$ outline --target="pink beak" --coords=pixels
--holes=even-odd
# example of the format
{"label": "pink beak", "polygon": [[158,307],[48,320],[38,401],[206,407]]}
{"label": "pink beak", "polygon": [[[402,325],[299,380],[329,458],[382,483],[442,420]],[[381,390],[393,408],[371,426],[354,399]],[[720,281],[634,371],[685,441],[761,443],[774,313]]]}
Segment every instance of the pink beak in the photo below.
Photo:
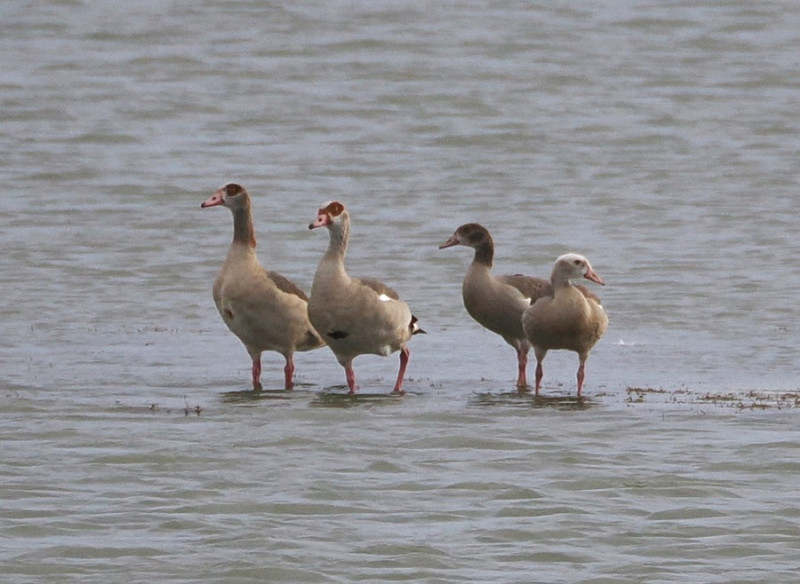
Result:
{"label": "pink beak", "polygon": [[585,274],[584,273],[584,278],[592,281],[600,285],[605,285],[605,283],[597,273],[589,266]]}
{"label": "pink beak", "polygon": [[223,205],[224,203],[223,189],[218,189],[214,194],[201,204],[201,208],[213,207],[214,206]]}
{"label": "pink beak", "polygon": [[455,233],[448,240],[440,245],[439,244],[439,249],[443,249],[451,247],[459,244],[459,241]]}

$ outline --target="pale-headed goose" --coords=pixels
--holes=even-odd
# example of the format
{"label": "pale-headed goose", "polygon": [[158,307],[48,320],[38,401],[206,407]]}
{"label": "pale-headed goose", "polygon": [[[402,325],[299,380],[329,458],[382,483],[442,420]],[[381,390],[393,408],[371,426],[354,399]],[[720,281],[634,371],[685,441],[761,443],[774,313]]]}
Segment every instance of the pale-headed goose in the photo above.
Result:
{"label": "pale-headed goose", "polygon": [[536,374],[536,395],[538,395],[543,375],[542,362],[548,350],[566,349],[577,352],[579,357],[579,367],[577,373],[577,396],[581,396],[584,379],[585,363],[591,350],[607,329],[608,318],[597,296],[585,293],[572,284],[571,279],[585,278],[601,285],[605,285],[599,275],[595,272],[587,259],[580,255],[571,253],[560,256],[555,263],[551,276],[552,294],[537,300],[523,315],[522,322],[527,338],[533,346],[537,361]]}
{"label": "pale-headed goose", "polygon": [[401,300],[396,292],[378,280],[371,278],[352,278],[346,273],[345,262],[350,226],[349,214],[341,202],[330,202],[320,208],[316,220],[309,225],[309,229],[328,227],[330,238],[329,247],[319,263],[312,285],[308,309],[310,321],[323,337],[344,369],[350,394],[356,393],[356,382],[352,362],[356,356],[364,354],[387,356],[396,351],[400,351],[400,365],[393,393],[403,393],[402,384],[410,353],[406,345],[412,335],[421,331],[407,304]]}
{"label": "pale-headed goose", "polygon": [[501,336],[517,352],[518,368],[517,387],[522,390],[527,388],[526,370],[530,345],[522,327],[521,318],[525,310],[539,298],[551,294],[552,289],[549,282],[544,279],[519,275],[508,275],[494,276],[492,272],[494,249],[493,239],[485,227],[476,223],[460,225],[447,241],[440,245],[439,250],[460,244],[475,249],[473,260],[468,269],[462,284],[462,295],[465,308],[472,318],[489,330]]}
{"label": "pale-headed goose", "polygon": [[226,259],[213,285],[213,298],[219,312],[229,329],[241,340],[252,360],[252,382],[254,390],[261,390],[261,355],[263,351],[275,351],[284,356],[286,362],[284,372],[286,390],[293,389],[294,363],[293,356],[296,351],[309,351],[323,346],[324,342],[313,328],[307,316],[308,297],[300,288],[279,273],[265,270],[256,255],[256,245],[251,210],[251,199],[247,190],[240,185],[231,183],[220,188],[200,206],[204,208],[222,205],[230,209],[233,215],[234,234]]}

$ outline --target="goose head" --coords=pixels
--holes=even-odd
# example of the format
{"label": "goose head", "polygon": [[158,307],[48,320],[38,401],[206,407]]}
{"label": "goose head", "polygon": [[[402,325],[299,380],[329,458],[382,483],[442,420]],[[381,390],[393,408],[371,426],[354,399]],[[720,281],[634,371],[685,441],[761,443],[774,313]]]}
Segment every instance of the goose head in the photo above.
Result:
{"label": "goose head", "polygon": [[469,223],[459,226],[449,239],[440,245],[438,249],[442,249],[458,245],[462,245],[476,249],[487,244],[493,245],[492,239],[488,229],[477,223]]}
{"label": "goose head", "polygon": [[216,190],[214,194],[201,204],[201,208],[213,207],[221,205],[227,207],[233,211],[240,209],[247,209],[250,205],[250,196],[246,189],[241,185],[234,183],[229,183]]}
{"label": "goose head", "polygon": [[600,277],[593,269],[588,259],[581,255],[574,253],[569,253],[559,257],[556,261],[553,270],[553,281],[567,281],[578,278],[584,278],[594,282],[600,285],[606,285]]}
{"label": "goose head", "polygon": [[449,239],[439,246],[440,249],[461,245],[473,248],[475,252],[473,261],[473,265],[479,265],[491,268],[493,262],[494,248],[494,244],[491,236],[488,230],[478,223],[469,223],[459,226]]}
{"label": "goose head", "polygon": [[337,201],[330,201],[319,208],[317,218],[309,225],[309,229],[313,229],[321,227],[327,227],[331,229],[338,227],[341,229],[343,225],[349,221],[349,215],[344,205]]}

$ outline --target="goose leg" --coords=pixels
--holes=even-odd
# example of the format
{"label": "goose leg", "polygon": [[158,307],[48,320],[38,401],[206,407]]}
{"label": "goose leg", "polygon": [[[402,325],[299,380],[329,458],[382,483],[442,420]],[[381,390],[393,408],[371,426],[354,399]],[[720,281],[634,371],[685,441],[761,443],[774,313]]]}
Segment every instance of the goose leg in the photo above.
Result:
{"label": "goose leg", "polygon": [[543,377],[543,368],[542,363],[547,351],[540,351],[534,348],[537,364],[535,372],[535,396],[539,397],[539,393],[541,385],[541,381]]}
{"label": "goose leg", "polygon": [[260,381],[261,371],[261,360],[260,354],[253,358],[252,365],[252,382],[254,391],[262,391],[262,386]]}
{"label": "goose leg", "polygon": [[584,383],[585,373],[585,357],[580,359],[579,367],[577,371],[577,397],[581,397],[582,389]]}
{"label": "goose leg", "polygon": [[403,394],[405,392],[402,388],[403,381],[406,369],[410,356],[410,352],[407,347],[403,347],[400,352],[400,363],[397,380],[394,388],[393,393]]}
{"label": "goose leg", "polygon": [[528,358],[528,348],[523,346],[518,348],[517,347],[518,369],[518,374],[517,387],[519,390],[523,390],[527,389],[527,382],[526,373]]}
{"label": "goose leg", "polygon": [[352,364],[346,364],[345,367],[346,378],[350,395],[355,394],[357,389],[356,384],[355,374],[352,367]]}
{"label": "goose leg", "polygon": [[286,364],[284,369],[285,379],[285,390],[293,390],[293,379],[295,368],[292,355],[286,356]]}
{"label": "goose leg", "polygon": [[537,361],[537,364],[535,374],[535,396],[539,397],[539,393],[541,385],[541,381],[543,377],[543,370],[541,361]]}

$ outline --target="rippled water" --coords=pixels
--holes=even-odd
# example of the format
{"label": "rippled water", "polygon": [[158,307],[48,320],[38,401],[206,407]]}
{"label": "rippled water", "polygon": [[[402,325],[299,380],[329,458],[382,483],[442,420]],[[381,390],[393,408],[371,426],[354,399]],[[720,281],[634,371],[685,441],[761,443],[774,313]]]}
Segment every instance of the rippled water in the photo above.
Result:
{"label": "rippled water", "polygon": [[[796,582],[800,554],[797,347],[799,101],[800,8],[791,2],[749,2],[439,3],[63,2],[7,2],[0,10],[0,140],[2,144],[0,356],[0,565],[4,582],[721,582]],[[328,238],[305,228],[321,203],[336,198],[348,203],[354,222],[349,264],[352,274],[380,276],[402,293],[429,334],[413,338],[407,397],[388,397],[398,358],[360,357],[355,363],[363,395],[343,397],[344,374],[327,349],[297,355],[298,390],[248,392],[249,358],[215,313],[209,290],[231,238],[230,214],[198,205],[222,183],[233,178],[250,188],[262,261],[308,288]],[[545,363],[545,398],[516,395],[514,351],[470,320],[460,302],[460,283],[471,257],[467,249],[437,250],[459,223],[483,222],[495,235],[497,272],[546,276],[555,257],[569,249],[586,254],[608,285],[600,290],[612,322],[588,363],[585,401],[574,400],[575,355],[552,353]],[[281,359],[267,354],[262,378],[269,388],[282,384]]]}

